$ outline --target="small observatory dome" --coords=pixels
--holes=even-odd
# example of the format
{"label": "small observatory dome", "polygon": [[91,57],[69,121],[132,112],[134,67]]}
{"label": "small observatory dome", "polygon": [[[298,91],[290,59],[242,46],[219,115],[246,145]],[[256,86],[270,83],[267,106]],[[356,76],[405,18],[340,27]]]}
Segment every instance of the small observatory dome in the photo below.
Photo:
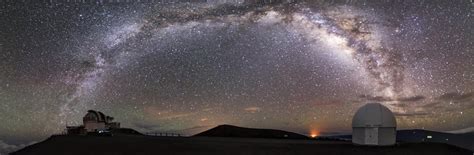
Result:
{"label": "small observatory dome", "polygon": [[352,123],[353,130],[352,135],[352,141],[354,144],[365,145],[391,145],[395,144],[396,138],[396,120],[393,113],[386,107],[379,103],[368,103],[357,110],[353,118]]}

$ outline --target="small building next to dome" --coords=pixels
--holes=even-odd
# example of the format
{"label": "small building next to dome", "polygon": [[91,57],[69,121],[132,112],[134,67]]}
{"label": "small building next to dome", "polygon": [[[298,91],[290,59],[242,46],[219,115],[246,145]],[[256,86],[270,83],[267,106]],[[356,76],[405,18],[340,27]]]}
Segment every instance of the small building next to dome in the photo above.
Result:
{"label": "small building next to dome", "polygon": [[396,141],[396,120],[393,113],[386,107],[379,103],[368,103],[357,110],[353,118],[352,123],[353,132],[352,133],[352,143],[360,145],[394,145]]}
{"label": "small building next to dome", "polygon": [[112,129],[116,129],[120,128],[120,123],[116,122],[112,122],[114,118],[103,114],[103,113],[99,111],[89,110],[85,116],[83,118],[83,125],[79,126],[67,126],[67,134],[81,134],[94,133],[106,131],[110,131]]}

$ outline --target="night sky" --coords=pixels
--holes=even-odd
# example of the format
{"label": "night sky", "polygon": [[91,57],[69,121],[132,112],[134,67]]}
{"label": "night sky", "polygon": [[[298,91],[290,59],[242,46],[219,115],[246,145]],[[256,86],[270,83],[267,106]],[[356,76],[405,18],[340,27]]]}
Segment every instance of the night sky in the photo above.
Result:
{"label": "night sky", "polygon": [[124,126],[143,132],[171,132],[191,135],[221,124],[229,124],[248,127],[281,129],[305,134],[320,133],[350,132],[352,116],[358,108],[368,102],[381,102],[395,113],[399,129],[419,128],[440,131],[449,131],[474,127],[474,17],[474,4],[469,0],[443,1],[330,2],[314,1],[299,1],[291,3],[205,3],[201,2],[183,3],[116,3],[37,2],[16,2],[0,0],[0,142],[14,144],[40,141],[52,134],[63,132],[66,125],[80,125],[87,110],[95,109],[113,117]]}

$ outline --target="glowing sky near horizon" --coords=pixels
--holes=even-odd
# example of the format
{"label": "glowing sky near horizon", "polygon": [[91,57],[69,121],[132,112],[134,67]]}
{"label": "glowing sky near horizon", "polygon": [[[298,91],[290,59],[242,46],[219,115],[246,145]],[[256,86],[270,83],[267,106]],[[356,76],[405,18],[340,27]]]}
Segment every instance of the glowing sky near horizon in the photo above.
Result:
{"label": "glowing sky near horizon", "polygon": [[13,3],[0,1],[0,107],[0,140],[31,139],[40,139],[61,131],[65,125],[80,125],[83,115],[91,108],[112,116],[124,126],[144,132],[175,132],[189,135],[222,124],[230,124],[249,127],[282,129],[307,134],[319,134],[350,131],[351,118],[357,108],[368,102],[381,102],[395,113],[400,128],[422,128],[441,131],[462,129],[472,127],[474,123],[474,58],[472,4],[468,1],[444,2],[419,1],[363,3],[331,3],[308,1],[300,1],[293,3],[258,4],[162,3],[143,4],[135,3],[106,4],[56,3]]}

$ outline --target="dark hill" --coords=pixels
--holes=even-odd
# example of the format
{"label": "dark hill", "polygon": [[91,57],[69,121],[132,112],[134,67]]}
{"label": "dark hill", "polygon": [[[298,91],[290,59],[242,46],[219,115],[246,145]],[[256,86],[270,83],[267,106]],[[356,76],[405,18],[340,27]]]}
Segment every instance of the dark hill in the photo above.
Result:
{"label": "dark hill", "polygon": [[470,135],[474,136],[474,132],[470,132],[466,133],[463,133],[463,135]]}
{"label": "dark hill", "polygon": [[231,137],[252,138],[274,138],[295,139],[310,139],[306,136],[290,132],[280,130],[268,129],[261,129],[247,128],[229,125],[221,125],[216,127],[198,134],[197,134],[193,136],[200,137]]}

